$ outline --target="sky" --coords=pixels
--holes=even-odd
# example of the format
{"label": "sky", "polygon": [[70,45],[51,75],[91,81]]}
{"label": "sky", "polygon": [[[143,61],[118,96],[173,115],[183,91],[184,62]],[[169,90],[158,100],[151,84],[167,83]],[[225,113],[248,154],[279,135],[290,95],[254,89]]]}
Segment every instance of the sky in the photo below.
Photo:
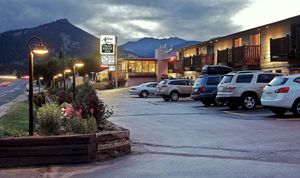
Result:
{"label": "sky", "polygon": [[130,41],[134,41],[144,37],[151,37],[162,38],[175,36],[188,40],[204,41],[214,37],[221,36],[284,19],[293,16],[300,15],[300,0],[200,0],[0,0],[0,32],[23,28],[29,28],[54,21],[59,19],[66,18],[73,24],[98,37],[101,35],[117,35],[120,44]]}

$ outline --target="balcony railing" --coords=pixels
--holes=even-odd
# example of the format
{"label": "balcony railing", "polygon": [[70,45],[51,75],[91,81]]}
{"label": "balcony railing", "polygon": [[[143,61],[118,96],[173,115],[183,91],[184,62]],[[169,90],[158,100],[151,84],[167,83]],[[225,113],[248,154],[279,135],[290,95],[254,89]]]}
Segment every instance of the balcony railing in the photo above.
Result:
{"label": "balcony railing", "polygon": [[183,71],[183,60],[176,60],[174,61],[169,61],[168,64],[168,72],[171,73],[183,73],[184,69]]}
{"label": "balcony railing", "polygon": [[231,66],[232,56],[232,50],[227,48],[228,49],[221,50],[217,50],[217,63],[219,64]]}
{"label": "balcony railing", "polygon": [[252,66],[259,65],[260,63],[260,45],[243,45],[245,46],[236,47],[231,49],[219,50],[217,56],[218,64],[229,65],[227,66],[237,67],[246,65],[248,66]]}
{"label": "balcony railing", "polygon": [[237,47],[232,49],[232,62],[233,66],[253,65],[259,65],[260,63],[260,45],[245,45],[243,46]]}
{"label": "balcony railing", "polygon": [[290,38],[288,34],[286,37],[285,37],[274,39],[271,38],[270,41],[270,55],[271,61],[287,61],[289,59],[290,51]]}
{"label": "balcony railing", "polygon": [[214,63],[214,54],[202,54],[201,57],[201,62],[202,66],[205,65],[213,65]]}

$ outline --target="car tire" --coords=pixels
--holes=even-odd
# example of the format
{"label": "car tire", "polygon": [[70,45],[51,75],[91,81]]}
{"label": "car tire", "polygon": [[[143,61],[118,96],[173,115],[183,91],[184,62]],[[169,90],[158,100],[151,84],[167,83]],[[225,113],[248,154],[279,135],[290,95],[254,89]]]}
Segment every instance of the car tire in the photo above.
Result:
{"label": "car tire", "polygon": [[287,109],[281,108],[275,108],[270,110],[277,116],[283,116],[287,111]]}
{"label": "car tire", "polygon": [[240,106],[236,103],[232,103],[228,102],[227,105],[231,110],[234,110],[238,108]]}
{"label": "car tire", "polygon": [[294,103],[292,109],[293,114],[298,117],[300,116],[300,99],[297,99]]}
{"label": "car tire", "polygon": [[148,91],[144,90],[140,92],[139,96],[142,98],[144,98],[148,97],[149,94]]}
{"label": "car tire", "polygon": [[214,103],[213,101],[214,106],[220,106],[224,105],[224,103],[217,100],[216,96],[214,96],[213,99]]}
{"label": "car tire", "polygon": [[163,96],[164,101],[170,101],[170,97],[168,96]]}
{"label": "car tire", "polygon": [[211,103],[209,102],[202,102],[204,106],[205,105],[207,107],[211,106]]}
{"label": "car tire", "polygon": [[175,91],[173,91],[172,93],[171,91],[170,98],[172,101],[178,101],[179,99],[179,93]]}
{"label": "car tire", "polygon": [[242,101],[242,108],[245,110],[251,110],[255,109],[257,104],[258,100],[256,96],[252,94],[247,94],[243,96]]}

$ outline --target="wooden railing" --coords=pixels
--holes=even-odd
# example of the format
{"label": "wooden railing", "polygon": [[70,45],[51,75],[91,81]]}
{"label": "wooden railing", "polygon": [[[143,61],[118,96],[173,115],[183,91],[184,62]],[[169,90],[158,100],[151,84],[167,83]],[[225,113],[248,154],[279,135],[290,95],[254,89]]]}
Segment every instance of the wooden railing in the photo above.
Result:
{"label": "wooden railing", "polygon": [[169,61],[168,64],[168,72],[171,73],[183,73],[184,69],[183,71],[183,60],[176,60],[174,61]]}
{"label": "wooden railing", "polygon": [[260,63],[260,45],[245,45],[243,46],[237,47],[232,49],[232,62],[233,66],[253,65],[259,65]]}
{"label": "wooden railing", "polygon": [[290,38],[288,34],[286,37],[285,37],[274,39],[271,38],[270,41],[270,57],[271,61],[287,61],[290,53],[289,47],[290,49]]}
{"label": "wooden railing", "polygon": [[217,50],[217,63],[219,64],[231,66],[232,54],[232,50],[227,48],[228,49],[221,50]]}
{"label": "wooden railing", "polygon": [[214,63],[214,54],[202,54],[201,57],[201,62],[202,66],[205,65],[213,65]]}

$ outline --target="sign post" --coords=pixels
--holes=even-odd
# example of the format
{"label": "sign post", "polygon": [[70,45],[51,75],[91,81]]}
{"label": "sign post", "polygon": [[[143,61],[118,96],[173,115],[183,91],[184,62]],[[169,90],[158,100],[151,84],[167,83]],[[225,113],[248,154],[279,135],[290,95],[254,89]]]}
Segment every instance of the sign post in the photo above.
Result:
{"label": "sign post", "polygon": [[118,83],[117,66],[117,37],[112,35],[101,35],[100,38],[100,46],[101,64],[103,66],[107,66],[109,67],[109,71],[114,71],[115,73],[115,86],[118,87]]}

